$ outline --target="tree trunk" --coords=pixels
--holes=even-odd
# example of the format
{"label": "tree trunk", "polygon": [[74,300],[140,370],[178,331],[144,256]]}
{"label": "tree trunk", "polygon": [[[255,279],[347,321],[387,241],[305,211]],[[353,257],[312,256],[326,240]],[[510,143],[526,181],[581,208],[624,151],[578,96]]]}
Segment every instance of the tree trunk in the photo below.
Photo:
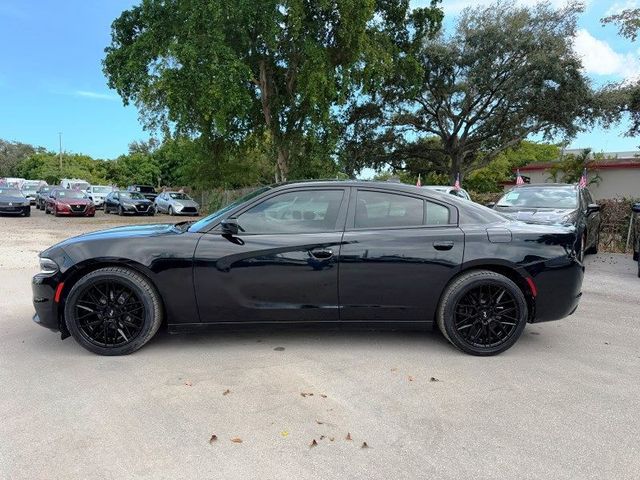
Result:
{"label": "tree trunk", "polygon": [[278,146],[278,150],[276,170],[276,179],[279,175],[279,181],[283,182],[287,181],[289,164],[289,151],[282,146]]}
{"label": "tree trunk", "polygon": [[464,162],[464,155],[459,153],[451,154],[451,165],[450,169],[451,185],[453,185],[456,180],[457,176],[462,173],[462,169]]}

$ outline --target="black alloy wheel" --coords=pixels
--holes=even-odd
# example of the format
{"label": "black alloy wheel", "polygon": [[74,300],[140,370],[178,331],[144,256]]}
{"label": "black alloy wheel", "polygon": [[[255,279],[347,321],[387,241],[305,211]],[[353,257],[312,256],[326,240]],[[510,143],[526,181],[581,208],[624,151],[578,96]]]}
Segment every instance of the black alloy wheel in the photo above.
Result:
{"label": "black alloy wheel", "polygon": [[521,334],[527,322],[528,312],[526,300],[523,293],[517,285],[508,278],[495,272],[478,270],[461,275],[449,285],[442,297],[437,319],[439,327],[449,341],[463,351],[476,355],[492,355],[505,351],[515,343]]}
{"label": "black alloy wheel", "polygon": [[89,273],[74,285],[65,304],[65,322],[70,332],[83,347],[95,353],[106,355],[121,355],[131,353],[141,347],[157,332],[162,320],[162,314],[159,297],[154,287],[145,277],[134,271],[120,267],[107,267]]}

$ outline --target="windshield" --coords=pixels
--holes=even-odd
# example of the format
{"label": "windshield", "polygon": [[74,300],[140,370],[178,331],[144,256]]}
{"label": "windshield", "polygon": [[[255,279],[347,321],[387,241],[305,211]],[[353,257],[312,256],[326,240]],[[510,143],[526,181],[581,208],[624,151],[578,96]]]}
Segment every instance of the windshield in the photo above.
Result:
{"label": "windshield", "polygon": [[92,192],[95,193],[108,193],[112,191],[112,187],[106,186],[94,186],[90,188],[92,188]]}
{"label": "windshield", "polygon": [[135,192],[120,192],[120,197],[125,199],[127,198],[139,200],[145,200],[145,198],[142,194]]}
{"label": "windshield", "polygon": [[35,193],[37,190],[37,186],[24,186],[22,189],[23,192],[28,193]]}
{"label": "windshield", "polygon": [[23,195],[19,190],[10,188],[0,188],[0,195],[7,196],[13,196],[22,197]]}
{"label": "windshield", "polygon": [[85,194],[83,192],[75,190],[59,190],[56,195],[57,195],[57,198],[74,199],[83,199],[87,198]]}
{"label": "windshield", "polygon": [[498,207],[546,208],[565,209],[577,208],[577,195],[575,189],[571,188],[562,188],[544,187],[536,188],[528,187],[526,188],[519,188],[512,190],[503,196],[497,203]]}
{"label": "windshield", "polygon": [[51,187],[42,187],[37,191],[40,193],[46,193],[51,191]]}
{"label": "windshield", "polygon": [[169,193],[169,195],[172,199],[181,200],[191,200],[191,198],[187,195],[183,193],[177,193],[171,192],[173,193]]}
{"label": "windshield", "polygon": [[137,192],[148,193],[155,193],[155,189],[153,187],[149,186],[137,186],[133,189]]}
{"label": "windshield", "polygon": [[266,186],[253,191],[233,202],[222,208],[193,224],[190,228],[191,231],[197,231],[209,224],[216,221],[226,213],[245,202],[254,198],[271,189],[271,186]]}

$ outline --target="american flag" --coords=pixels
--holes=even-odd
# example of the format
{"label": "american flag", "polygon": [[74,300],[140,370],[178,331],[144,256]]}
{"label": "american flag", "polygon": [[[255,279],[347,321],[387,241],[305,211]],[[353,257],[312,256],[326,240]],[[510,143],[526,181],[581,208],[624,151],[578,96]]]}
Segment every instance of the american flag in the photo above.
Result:
{"label": "american flag", "polygon": [[587,170],[588,169],[584,168],[582,175],[579,181],[578,185],[580,188],[584,188],[586,187],[588,182],[587,179]]}
{"label": "american flag", "polygon": [[521,175],[519,169],[517,170],[516,185],[522,185],[525,183],[524,180]]}
{"label": "american flag", "polygon": [[418,179],[416,185],[417,187],[421,187],[422,186],[421,181],[421,176],[419,173]]}
{"label": "american flag", "polygon": [[460,178],[460,174],[458,173],[456,177],[455,184],[454,182],[454,187],[456,190],[460,190],[461,188]]}

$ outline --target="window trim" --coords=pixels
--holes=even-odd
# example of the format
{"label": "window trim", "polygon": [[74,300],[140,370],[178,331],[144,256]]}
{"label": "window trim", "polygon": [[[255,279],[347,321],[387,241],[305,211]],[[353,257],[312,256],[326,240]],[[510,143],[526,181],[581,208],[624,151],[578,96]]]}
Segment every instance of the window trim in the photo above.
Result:
{"label": "window trim", "polygon": [[[431,197],[414,194],[410,192],[401,192],[391,189],[367,187],[350,187],[353,191],[349,205],[345,230],[350,232],[369,231],[399,230],[406,229],[436,229],[458,227],[459,214],[456,207],[450,204],[434,199]],[[355,227],[355,210],[357,202],[357,194],[362,191],[391,194],[414,198],[423,201],[423,225],[401,226],[373,227]],[[431,225],[426,224],[427,207],[425,202],[431,202],[449,209],[449,224]]]}
{"label": "window trim", "polygon": [[279,195],[288,194],[303,191],[338,191],[342,192],[342,198],[337,217],[334,229],[329,230],[297,232],[264,232],[260,233],[242,232],[238,236],[277,235],[306,235],[342,232],[344,231],[350,197],[350,188],[343,186],[326,186],[312,187],[296,186],[298,187],[282,190],[278,190],[271,192],[266,196],[261,196],[256,198],[248,205],[240,206],[236,209],[231,211],[203,233],[208,233],[221,234],[220,223],[227,218],[236,218],[252,208]]}

